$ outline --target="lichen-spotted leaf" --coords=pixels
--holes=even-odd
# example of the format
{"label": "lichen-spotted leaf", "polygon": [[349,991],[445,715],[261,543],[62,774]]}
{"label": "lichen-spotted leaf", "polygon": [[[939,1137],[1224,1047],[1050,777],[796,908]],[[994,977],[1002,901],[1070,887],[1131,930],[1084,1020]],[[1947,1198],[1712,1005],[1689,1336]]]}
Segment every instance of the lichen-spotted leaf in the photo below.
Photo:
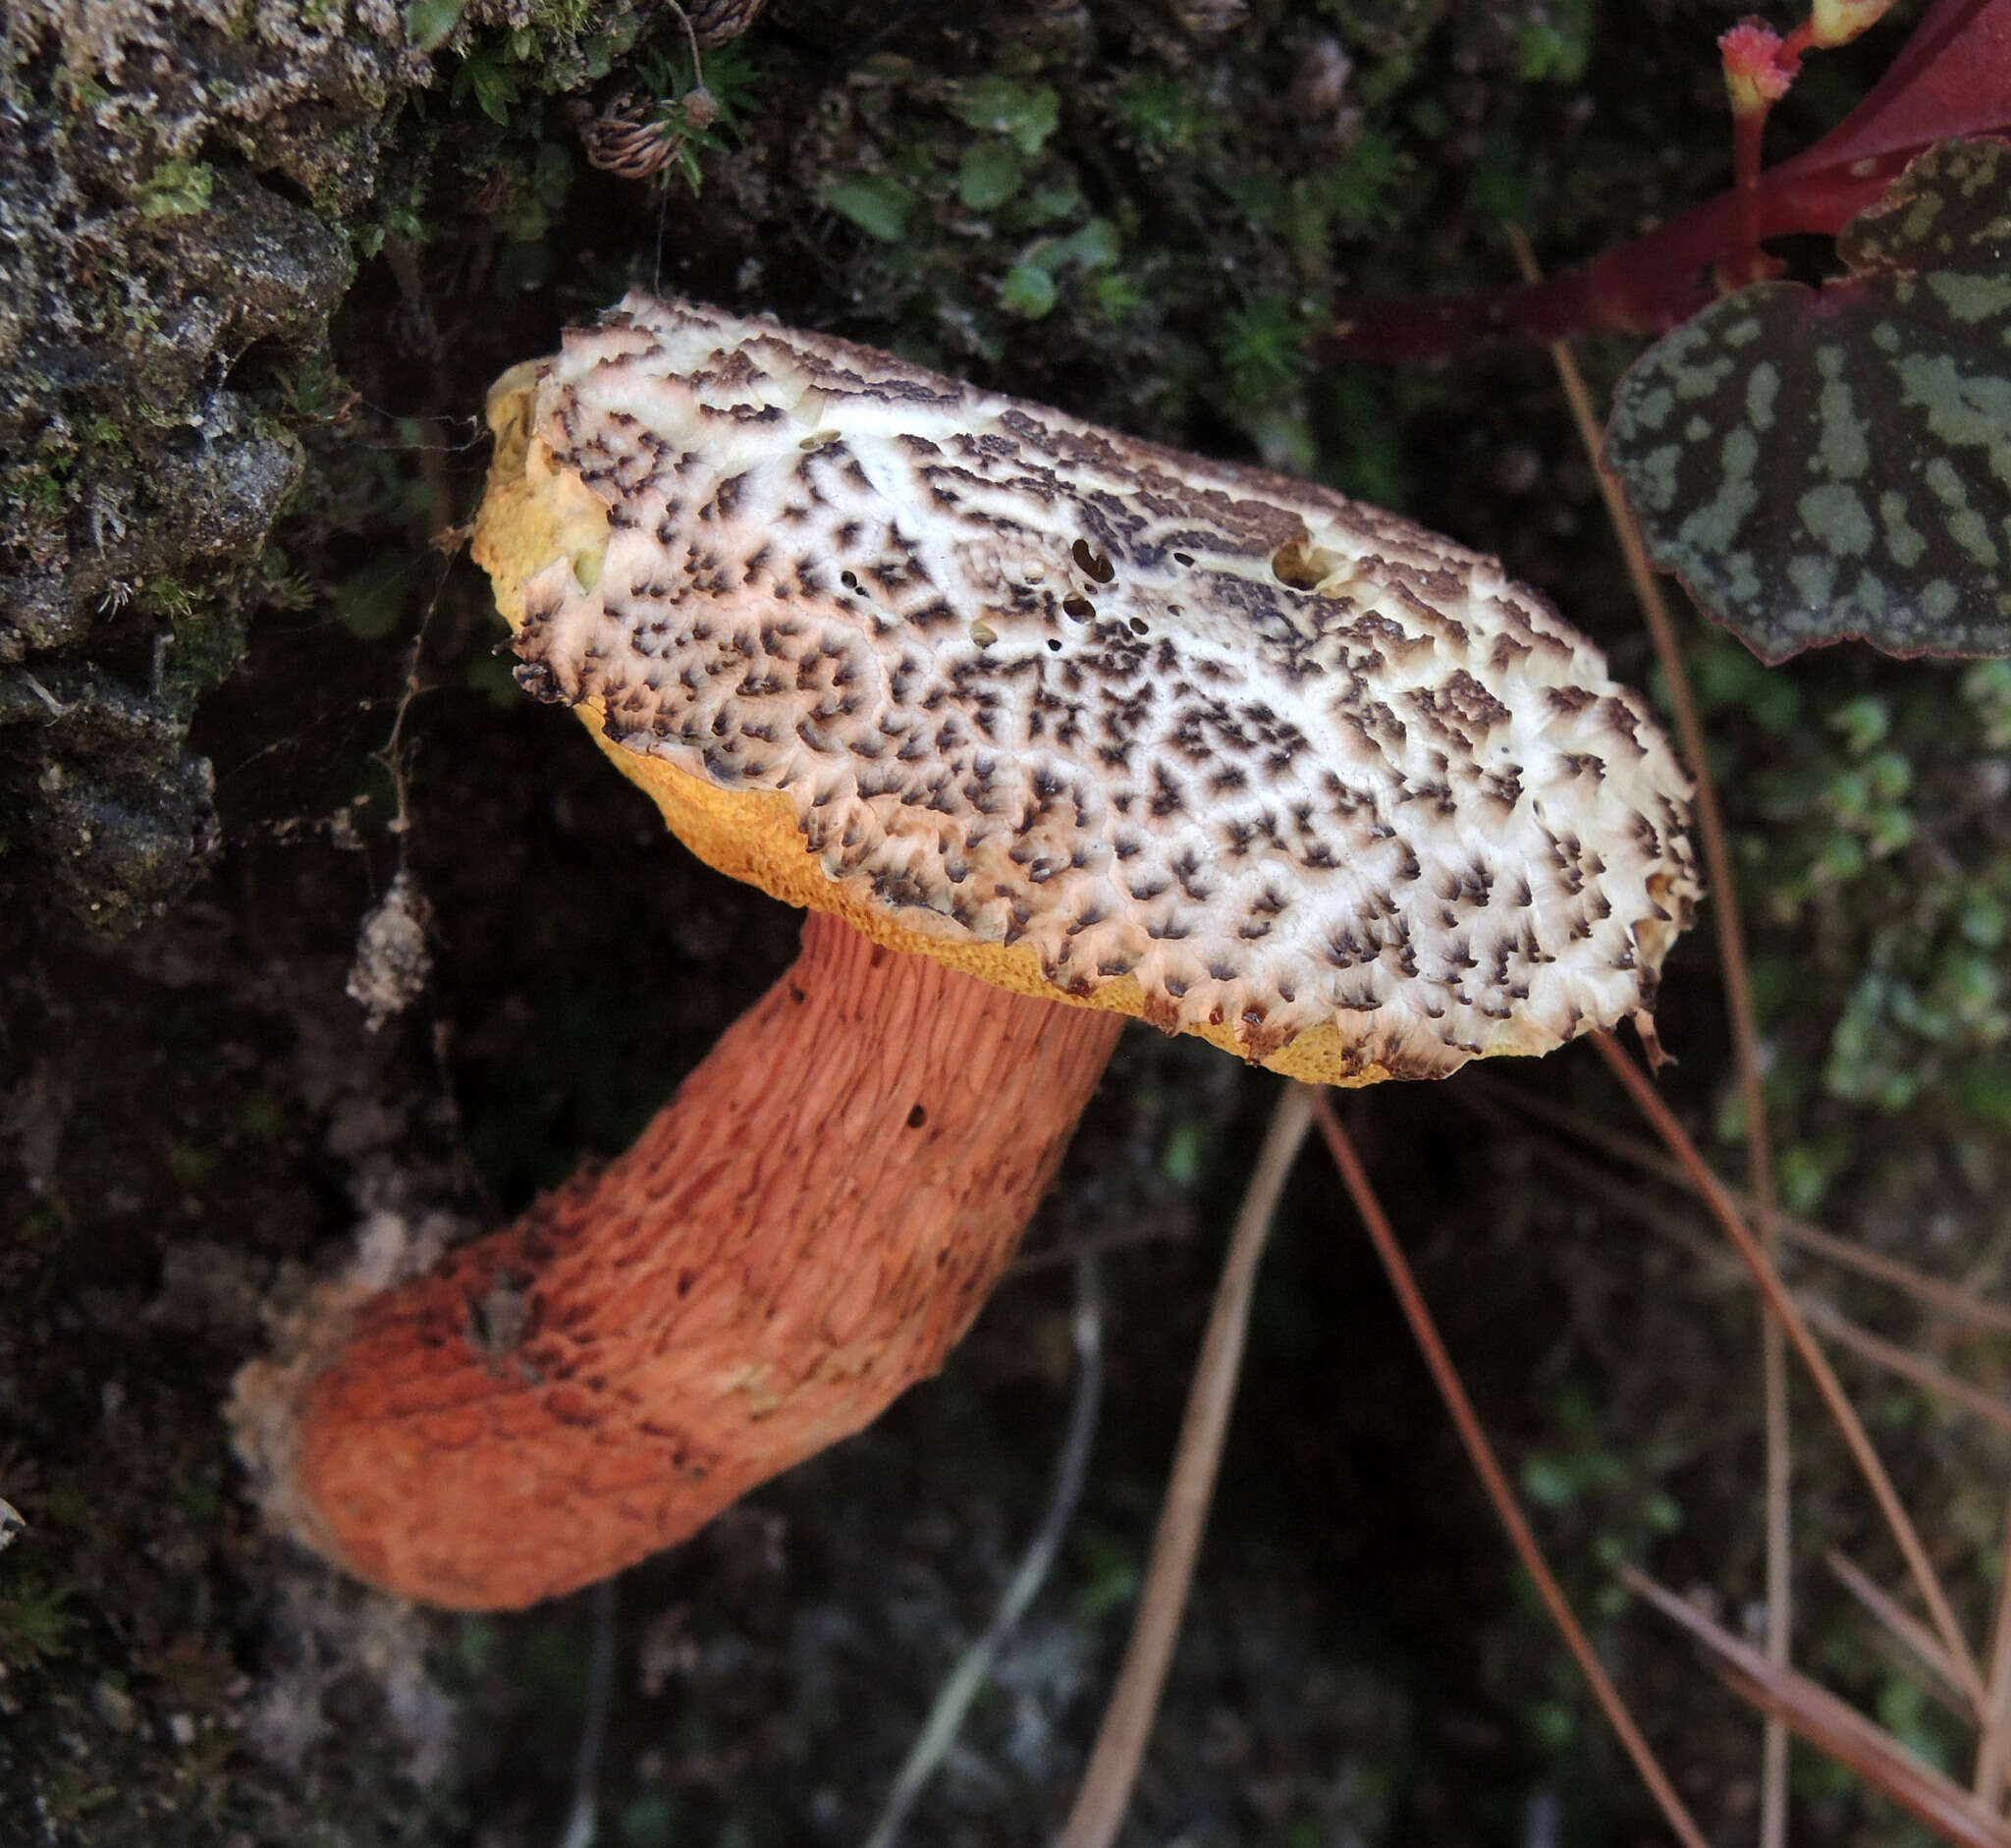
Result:
{"label": "lichen-spotted leaf", "polygon": [[1838,254],[1851,270],[2002,270],[2011,259],[2011,143],[1993,140],[1943,142],[1914,160],[1879,201],[1853,220],[1838,237]]}
{"label": "lichen-spotted leaf", "polygon": [[1620,383],[1604,452],[1639,518],[1653,563],[1680,575],[1702,605],[1767,661],[1853,636],[1895,655],[2011,653],[2011,216],[2005,205],[2011,151],[1995,143],[1947,143],[1917,160],[1880,208],[1850,226],[1838,245],[1856,272],[1820,288],[1766,282],[1721,300],[1649,350]]}

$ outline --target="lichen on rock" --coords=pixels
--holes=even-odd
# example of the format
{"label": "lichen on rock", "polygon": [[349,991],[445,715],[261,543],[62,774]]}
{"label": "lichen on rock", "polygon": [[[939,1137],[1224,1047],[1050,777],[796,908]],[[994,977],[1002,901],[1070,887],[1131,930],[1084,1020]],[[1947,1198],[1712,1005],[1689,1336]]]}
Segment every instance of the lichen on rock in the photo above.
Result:
{"label": "lichen on rock", "polygon": [[170,5],[161,0],[108,0],[62,12],[24,9],[0,34],[0,845],[17,880],[102,927],[129,925],[186,887],[215,845],[209,768],[187,744],[193,704],[237,663],[259,551],[303,467],[289,384],[323,361],[327,323],[352,274],[348,219],[368,199],[390,112],[424,68],[405,48],[401,11],[383,0],[344,7]]}

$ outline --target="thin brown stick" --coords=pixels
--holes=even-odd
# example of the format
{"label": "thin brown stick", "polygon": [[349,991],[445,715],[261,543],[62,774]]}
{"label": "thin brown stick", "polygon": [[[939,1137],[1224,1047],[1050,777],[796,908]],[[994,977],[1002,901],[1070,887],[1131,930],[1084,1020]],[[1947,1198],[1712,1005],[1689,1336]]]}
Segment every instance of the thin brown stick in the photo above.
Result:
{"label": "thin brown stick", "polygon": [[[1827,1301],[1803,1289],[1793,1295],[1808,1321],[1859,1357],[2011,1434],[2011,1401],[1961,1380],[1931,1360],[1862,1327]],[[1641,1223],[1677,1245],[1712,1273],[1745,1284],[1748,1280],[1736,1261],[1686,1223],[1687,1209],[1676,1209],[1628,1190],[1612,1173],[1556,1148],[1539,1148],[1538,1158],[1569,1177],[1574,1189]]]}
{"label": "thin brown stick", "polygon": [[1979,1704],[1984,1699],[1983,1678],[1924,1546],[1857,1414],[1770,1260],[1743,1222],[1723,1184],[1714,1175],[1644,1072],[1609,1033],[1596,1030],[1590,1037],[1607,1065],[1672,1154],[1682,1163],[1696,1190],[1732,1242],[1804,1363],[1888,1524],[1966,1694]]}
{"label": "thin brown stick", "polygon": [[2006,1432],[2011,1434],[2011,1402],[1957,1378],[1931,1361],[1856,1324],[1828,1303],[1798,1290],[1794,1296],[1810,1323],[1869,1362],[1903,1379]]}
{"label": "thin brown stick", "polygon": [[[2011,1308],[1988,1301],[1963,1285],[1931,1276],[1904,1262],[1865,1248],[1808,1221],[1776,1213],[1774,1223],[1782,1241],[1899,1290],[1931,1309],[1976,1327],[2011,1333]],[[1477,1073],[1464,1077],[1449,1095],[1472,1106],[1479,1100],[1502,1104],[1572,1133],[1617,1158],[1694,1193],[1684,1168],[1658,1145],[1611,1127],[1570,1107]],[[1727,1191],[1743,1213],[1751,1208],[1751,1195],[1730,1187]]]}
{"label": "thin brown stick", "polygon": [[1352,1142],[1324,1092],[1313,1092],[1313,1112],[1323,1136],[1408,1322],[1410,1330],[1495,1513],[1607,1721],[1655,1798],[1673,1833],[1689,1848],[1704,1848],[1705,1840],[1599,1659],[1549,1566],[1468,1397]]}
{"label": "thin brown stick", "polygon": [[1882,1629],[1904,1648],[1909,1658],[1929,1669],[1946,1688],[1949,1699],[1964,1719],[1974,1722],[1977,1711],[1961,1692],[1956,1672],[1940,1643],[1928,1628],[1908,1612],[1848,1557],[1832,1549],[1824,1557],[1831,1571]]}
{"label": "thin brown stick", "polygon": [[1254,1279],[1276,1205],[1312,1119],[1306,1088],[1293,1083],[1280,1095],[1238,1214],[1200,1352],[1131,1637],[1083,1779],[1056,1848],[1108,1848],[1121,1824],[1156,1712],[1178,1631],[1209,1508],[1241,1363]]}
{"label": "thin brown stick", "polygon": [[2007,1502],[2000,1560],[2000,1577],[1991,1632],[1989,1681],[1972,1788],[1980,1801],[1993,1812],[2001,1806],[2007,1770],[2011,1766],[2011,1502]]}
{"label": "thin brown stick", "polygon": [[1876,1724],[1808,1677],[1775,1664],[1669,1591],[1629,1565],[1618,1572],[1622,1582],[1696,1638],[1709,1652],[1713,1669],[1746,1700],[1783,1719],[1793,1730],[1837,1760],[1957,1848],[2011,1848],[2011,1827],[1980,1807],[1970,1793],[1913,1755]]}
{"label": "thin brown stick", "polygon": [[1937,1311],[1974,1326],[2011,1333],[2011,1310],[1980,1297],[1966,1287],[1926,1274],[1898,1260],[1866,1250],[1823,1229],[1799,1221],[1781,1221],[1783,1237],[1828,1260],[1896,1288]]}
{"label": "thin brown stick", "polygon": [[[1710,888],[1715,900],[1712,912],[1745,1121],[1748,1178],[1761,1244],[1775,1258],[1775,1193],[1758,1031],[1733,863],[1711,771],[1707,743],[1668,607],[1648,561],[1640,531],[1615,479],[1603,464],[1597,415],[1567,342],[1551,343],[1550,354],[1626,564],[1629,578],[1664,676],[1683,756],[1696,782],[1696,815]],[[1790,1659],[1792,1624],[1790,1499],[1791,1451],[1785,1352],[1779,1329],[1764,1317],[1761,1330],[1766,1484],[1765,1542],[1768,1658],[1780,1666]],[[1762,1789],[1761,1848],[1786,1848],[1787,1741],[1783,1728],[1770,1722],[1765,1732]],[[1527,239],[1513,226],[1508,232],[1525,281],[1537,281],[1538,268]]]}
{"label": "thin brown stick", "polygon": [[[1808,1322],[1862,1358],[2007,1433],[2011,1433],[2011,1401],[1961,1380],[1927,1357],[1863,1328],[1827,1301],[1803,1289],[1793,1293]],[[1556,1149],[1542,1149],[1538,1158],[1569,1176],[1574,1188],[1646,1225],[1678,1246],[1713,1273],[1746,1284],[1748,1280],[1734,1260],[1690,1227],[1681,1212],[1631,1192],[1610,1173]]]}
{"label": "thin brown stick", "polygon": [[1751,1280],[1721,1241],[1698,1226],[1695,1205],[1687,1199],[1660,1200],[1644,1194],[1612,1170],[1552,1144],[1539,1143],[1534,1152],[1538,1160],[1566,1178],[1574,1196],[1602,1204],[1646,1225],[1680,1248],[1706,1272],[1710,1282],[1720,1289],[1746,1291]]}

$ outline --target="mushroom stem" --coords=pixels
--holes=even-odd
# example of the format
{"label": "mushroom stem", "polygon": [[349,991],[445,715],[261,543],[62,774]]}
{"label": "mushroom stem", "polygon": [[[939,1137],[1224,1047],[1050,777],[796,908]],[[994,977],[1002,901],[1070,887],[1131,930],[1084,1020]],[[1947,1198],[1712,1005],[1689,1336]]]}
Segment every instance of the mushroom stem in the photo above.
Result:
{"label": "mushroom stem", "polygon": [[870,941],[836,916],[810,914],[797,962],[726,1034],[623,1158],[540,1199],[516,1224],[454,1252],[434,1273],[363,1304],[335,1359],[299,1394],[291,1523],[319,1551],[383,1588],[439,1605],[513,1608],[579,1587],[680,1540],[754,1486],[868,1423],[909,1384],[934,1374],[985,1302],[1055,1169],[1121,1030],[1122,1016],[1022,997]]}

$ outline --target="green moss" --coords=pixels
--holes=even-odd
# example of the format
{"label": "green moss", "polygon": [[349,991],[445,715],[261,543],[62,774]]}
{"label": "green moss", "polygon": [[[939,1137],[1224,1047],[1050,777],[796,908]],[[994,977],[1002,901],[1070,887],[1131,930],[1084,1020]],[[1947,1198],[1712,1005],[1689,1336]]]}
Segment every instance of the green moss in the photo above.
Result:
{"label": "green moss", "polygon": [[1518,27],[1517,42],[1522,78],[1529,82],[1577,82],[1583,76],[1590,51],[1592,17],[1591,0],[1548,0],[1540,17],[1529,19]]}
{"label": "green moss", "polygon": [[185,623],[195,616],[203,602],[202,593],[196,588],[169,575],[162,575],[147,582],[142,588],[142,596],[145,606],[175,624]]}
{"label": "green moss", "polygon": [[159,670],[159,691],[166,700],[189,708],[218,685],[243,657],[249,617],[237,599],[217,599],[190,607],[175,623],[171,645],[164,651]]}
{"label": "green moss", "polygon": [[144,218],[153,219],[192,216],[208,210],[216,179],[215,171],[203,162],[178,158],[166,162],[136,190],[136,199]]}
{"label": "green moss", "polygon": [[44,1668],[70,1654],[81,1619],[69,1606],[72,1595],[68,1589],[26,1569],[10,1575],[0,1590],[0,1657],[16,1670],[28,1673]]}

